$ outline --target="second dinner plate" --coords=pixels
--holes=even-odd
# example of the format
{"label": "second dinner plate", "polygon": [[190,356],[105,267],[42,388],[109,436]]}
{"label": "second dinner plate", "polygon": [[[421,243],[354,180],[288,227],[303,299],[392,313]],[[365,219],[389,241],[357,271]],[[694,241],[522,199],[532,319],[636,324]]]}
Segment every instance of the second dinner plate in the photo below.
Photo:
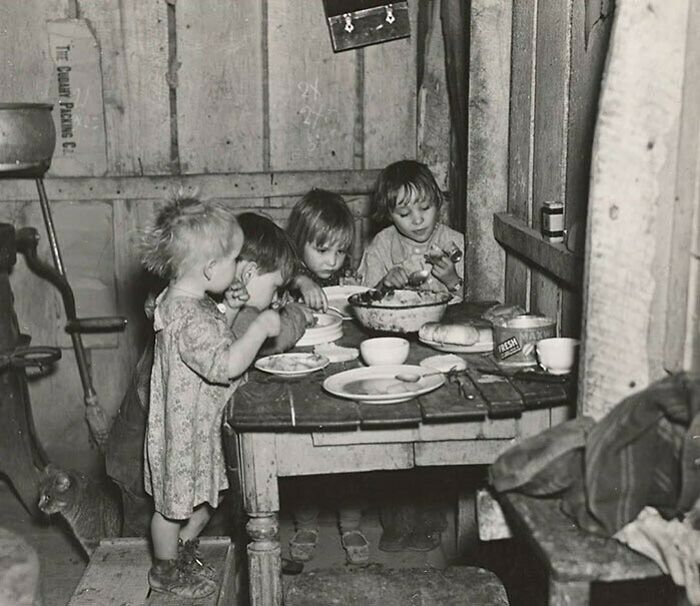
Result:
{"label": "second dinner plate", "polygon": [[306,353],[287,353],[268,356],[258,359],[255,363],[255,367],[260,370],[273,374],[288,377],[295,377],[309,374],[326,367],[330,363],[328,358],[322,355]]}
{"label": "second dinner plate", "polygon": [[[402,364],[404,365],[382,365],[351,369],[328,377],[323,384],[324,389],[334,395],[370,404],[390,404],[407,401],[415,397],[437,389],[445,383],[445,376],[420,366]],[[396,374],[415,375],[421,378],[415,383],[403,381],[396,378]]]}

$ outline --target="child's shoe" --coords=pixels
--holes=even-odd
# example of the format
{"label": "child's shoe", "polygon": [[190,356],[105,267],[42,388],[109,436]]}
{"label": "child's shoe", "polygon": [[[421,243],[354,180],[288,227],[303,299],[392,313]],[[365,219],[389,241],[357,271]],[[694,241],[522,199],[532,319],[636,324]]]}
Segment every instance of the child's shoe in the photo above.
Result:
{"label": "child's shoe", "polygon": [[178,541],[178,559],[177,563],[178,567],[186,573],[193,573],[200,574],[206,578],[213,581],[217,581],[219,576],[217,570],[209,564],[203,561],[199,548],[199,539],[193,539],[183,542],[180,538]]}
{"label": "child's shoe", "polygon": [[441,540],[441,533],[438,531],[432,531],[420,528],[416,528],[409,536],[406,542],[406,548],[413,551],[419,551],[421,552],[430,551],[440,546]]}
{"label": "child's shoe", "polygon": [[289,542],[290,550],[290,556],[293,561],[300,562],[306,562],[311,560],[314,555],[318,538],[318,530],[311,528],[300,528],[293,535]]}
{"label": "child's shoe", "polygon": [[415,512],[413,508],[405,505],[393,505],[385,506],[380,509],[380,515],[383,531],[378,544],[378,548],[382,551],[389,552],[398,552],[405,549],[415,523]]}
{"label": "child's shoe", "polygon": [[394,529],[385,529],[383,531],[378,544],[378,548],[382,551],[387,552],[396,552],[403,551],[405,548],[410,535],[398,531]]}
{"label": "child's shoe", "polygon": [[359,529],[344,531],[341,535],[341,543],[346,552],[346,559],[348,564],[357,565],[366,565],[369,561],[369,544],[365,536]]}
{"label": "child's shoe", "polygon": [[215,582],[200,575],[192,573],[187,573],[177,567],[177,562],[174,560],[165,565],[156,564],[149,569],[148,578],[150,588],[154,591],[178,596],[189,599],[197,599],[213,594],[217,587]]}
{"label": "child's shoe", "polygon": [[435,507],[425,506],[418,511],[414,528],[408,539],[406,547],[410,550],[417,551],[430,551],[438,547],[441,542],[441,531],[445,529],[446,523],[443,516]]}

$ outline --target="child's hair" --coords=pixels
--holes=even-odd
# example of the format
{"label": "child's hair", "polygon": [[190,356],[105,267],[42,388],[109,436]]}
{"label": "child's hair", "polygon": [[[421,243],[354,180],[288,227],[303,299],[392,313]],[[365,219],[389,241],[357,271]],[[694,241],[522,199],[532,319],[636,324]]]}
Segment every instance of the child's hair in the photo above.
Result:
{"label": "child's hair", "polygon": [[342,196],[326,190],[314,188],[301,198],[294,207],[291,213],[287,227],[287,231],[300,255],[306,243],[313,243],[320,246],[335,243],[342,247],[350,248],[354,234],[354,220],[351,212]]}
{"label": "child's hair", "polygon": [[222,205],[212,202],[204,202],[192,197],[175,199],[161,208],[152,224],[142,232],[140,244],[142,263],[146,269],[165,279],[175,278],[197,261],[221,257],[232,251],[243,235],[233,212]]}
{"label": "child's hair", "polygon": [[417,197],[429,200],[431,204],[440,207],[442,202],[442,195],[438,185],[430,169],[423,163],[412,160],[403,160],[391,164],[382,170],[377,180],[373,197],[373,217],[376,221],[383,222],[387,221],[391,212],[411,194]]}
{"label": "child's hair", "polygon": [[250,212],[240,214],[237,218],[244,235],[244,245],[238,258],[255,262],[262,274],[279,270],[285,282],[289,280],[296,273],[298,260],[291,240],[287,234],[271,220],[266,217]]}

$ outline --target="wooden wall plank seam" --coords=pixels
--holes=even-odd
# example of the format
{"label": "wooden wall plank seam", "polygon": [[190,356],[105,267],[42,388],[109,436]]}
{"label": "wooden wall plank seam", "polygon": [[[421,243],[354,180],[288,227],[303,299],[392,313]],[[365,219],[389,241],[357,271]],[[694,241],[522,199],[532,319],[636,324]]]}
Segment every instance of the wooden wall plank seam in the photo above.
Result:
{"label": "wooden wall plank seam", "polygon": [[506,210],[508,198],[508,108],[510,100],[510,78],[511,66],[510,47],[512,20],[512,2],[508,0],[472,0],[470,44],[468,134],[467,222],[465,239],[470,243],[465,258],[466,290],[467,297],[477,300],[503,300],[504,286],[505,254],[492,235],[493,213]]}
{"label": "wooden wall plank seam", "polygon": [[[544,202],[551,200],[566,202],[566,168],[568,104],[570,73],[571,13],[573,0],[539,0],[537,8],[537,35],[535,87],[533,183],[532,227],[540,230],[541,224],[540,212]],[[557,319],[559,330],[561,330],[561,294],[555,283],[547,276],[534,272],[532,276],[531,310]]]}
{"label": "wooden wall plank seam", "polygon": [[700,39],[700,3],[691,2],[689,8],[688,31],[685,59],[683,100],[674,203],[673,208],[673,230],[669,260],[669,276],[667,294],[664,358],[664,368],[675,373],[685,368],[700,371],[700,363],[697,309],[699,296],[697,288],[697,267],[700,249],[697,245],[700,219],[700,86]]}
{"label": "wooden wall plank seam", "polygon": [[270,151],[270,165],[273,170],[326,169],[343,169],[353,167],[355,98],[355,55],[351,52],[333,53],[324,12],[320,3],[311,11],[306,3],[283,0],[267,0],[268,14],[267,34],[269,59]]}
{"label": "wooden wall plank seam", "polygon": [[170,124],[169,89],[166,77],[168,70],[168,41],[167,4],[163,2],[144,2],[140,0],[110,0],[106,2],[80,2],[81,15],[88,21],[95,32],[100,47],[107,147],[108,174],[113,175],[144,174],[162,174],[170,172]]}
{"label": "wooden wall plank seam", "polygon": [[[536,16],[538,0],[529,2],[514,2],[512,8],[511,75],[509,116],[509,146],[508,211],[513,215],[529,224],[531,220],[534,129],[534,100],[537,24]],[[510,254],[506,254],[505,279],[504,283],[506,303],[529,309],[530,297],[530,271],[525,263]]]}
{"label": "wooden wall plank seam", "polygon": [[363,53],[364,74],[363,85],[364,96],[362,109],[363,119],[364,167],[380,169],[397,160],[416,158],[416,137],[417,119],[416,115],[417,77],[416,67],[418,2],[409,2],[411,37],[365,47]]}
{"label": "wooden wall plank seam", "polygon": [[262,171],[264,166],[263,151],[263,86],[262,33],[264,25],[262,18],[262,3],[257,0],[241,0],[231,3],[223,3],[218,0],[201,0],[197,2],[185,2],[176,4],[177,54],[179,66],[176,91],[177,99],[178,146],[182,173],[216,173],[238,171]]}

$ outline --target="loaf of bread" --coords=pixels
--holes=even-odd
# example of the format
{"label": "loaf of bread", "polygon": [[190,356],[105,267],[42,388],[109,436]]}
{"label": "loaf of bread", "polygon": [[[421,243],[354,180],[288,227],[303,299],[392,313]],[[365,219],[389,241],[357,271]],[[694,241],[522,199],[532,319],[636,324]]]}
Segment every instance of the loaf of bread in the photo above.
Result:
{"label": "loaf of bread", "polygon": [[437,343],[453,345],[466,346],[473,345],[479,342],[480,338],[480,331],[477,327],[467,324],[443,324],[436,322],[430,322],[423,325],[419,331],[419,338]]}

